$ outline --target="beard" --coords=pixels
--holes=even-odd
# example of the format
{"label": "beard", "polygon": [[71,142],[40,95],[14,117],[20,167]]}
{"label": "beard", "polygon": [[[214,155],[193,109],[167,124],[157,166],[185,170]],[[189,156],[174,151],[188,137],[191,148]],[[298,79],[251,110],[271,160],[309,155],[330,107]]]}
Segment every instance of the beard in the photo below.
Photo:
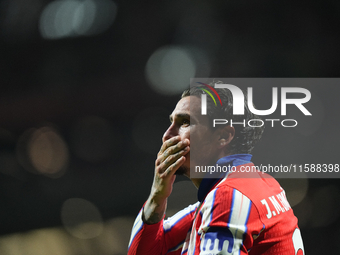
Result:
{"label": "beard", "polygon": [[184,166],[180,166],[179,168],[175,173],[175,175],[180,176],[188,176],[189,174],[189,168]]}

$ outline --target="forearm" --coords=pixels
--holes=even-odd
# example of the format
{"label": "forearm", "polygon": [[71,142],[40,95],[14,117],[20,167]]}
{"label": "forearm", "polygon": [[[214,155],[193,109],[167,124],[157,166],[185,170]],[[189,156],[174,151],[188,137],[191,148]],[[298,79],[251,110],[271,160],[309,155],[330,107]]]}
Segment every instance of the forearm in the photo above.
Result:
{"label": "forearm", "polygon": [[154,179],[149,198],[148,199],[139,213],[132,230],[129,246],[129,255],[144,254],[166,254],[170,248],[177,247],[185,238],[187,230],[183,232],[183,235],[175,234],[177,237],[173,237],[171,233],[167,233],[168,239],[169,240],[165,241],[166,238],[163,227],[163,217],[164,217],[167,205],[167,198],[171,195],[173,184],[176,178],[175,173],[178,169],[186,160],[184,156],[189,152],[189,142],[186,138],[183,142],[178,135],[164,142],[155,162],[155,170]]}
{"label": "forearm", "polygon": [[170,195],[172,191],[173,184],[176,178],[175,173],[178,169],[186,160],[184,156],[189,152],[189,141],[190,140],[186,139],[182,142],[180,137],[176,136],[164,142],[159,153],[155,162],[155,172],[154,179],[150,195],[143,209],[142,216],[143,222],[150,225],[160,222],[163,218],[166,210],[167,203],[167,199]]}
{"label": "forearm", "polygon": [[149,224],[154,224],[160,222],[163,218],[164,217],[167,205],[167,199],[158,199],[151,195],[147,201],[144,206],[142,214],[142,219],[144,223]]}

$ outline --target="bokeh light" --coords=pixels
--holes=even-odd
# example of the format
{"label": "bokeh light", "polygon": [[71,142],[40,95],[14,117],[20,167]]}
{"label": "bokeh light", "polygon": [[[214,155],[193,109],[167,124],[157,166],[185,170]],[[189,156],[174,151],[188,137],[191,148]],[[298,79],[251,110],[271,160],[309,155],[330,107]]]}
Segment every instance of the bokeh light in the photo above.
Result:
{"label": "bokeh light", "polygon": [[100,212],[98,208],[92,203],[84,199],[80,198],[70,198],[63,203],[61,210],[61,218],[64,228],[72,235],[78,238],[83,239],[90,239],[98,236],[102,233],[103,229],[103,220]]}
{"label": "bokeh light", "polygon": [[127,245],[129,241],[132,227],[135,219],[132,217],[116,217],[106,222],[104,230],[99,241],[104,250],[106,254],[125,254],[127,249]]}
{"label": "bokeh light", "polygon": [[72,247],[68,245],[68,239],[64,231],[60,228],[53,228],[47,229],[37,230],[26,233],[16,234],[5,236],[0,239],[0,253],[8,255],[18,255],[23,253],[24,250],[26,254],[44,255],[46,254],[55,255],[61,254],[68,255],[73,255]]}
{"label": "bokeh light", "polygon": [[63,227],[59,227],[39,229],[22,233],[17,233],[0,237],[0,254],[9,255],[34,254],[35,255],[73,255],[77,254],[88,255],[96,254],[109,255],[117,255],[126,254],[128,243],[130,238],[130,234],[134,221],[134,217],[115,217],[103,223],[103,229],[100,235],[90,239],[83,239],[71,234]]}
{"label": "bokeh light", "polygon": [[29,156],[34,167],[40,172],[44,174],[52,175],[57,173],[63,170],[68,162],[68,149],[66,144],[60,136],[52,129],[48,127],[44,127],[33,132],[32,137],[28,145]]}
{"label": "bokeh light", "polygon": [[174,46],[166,46],[159,49],[154,52],[149,59],[146,65],[146,76],[149,83],[152,88],[156,91],[161,94],[170,95],[181,93],[185,89],[189,87],[190,79],[191,78],[195,77],[196,71],[196,65],[193,58],[189,52],[184,47]]}
{"label": "bokeh light", "polygon": [[17,157],[22,166],[27,170],[34,173],[39,173],[53,178],[57,178],[63,175],[68,166],[69,160],[69,151],[67,145],[59,133],[54,128],[47,126],[37,129],[33,128],[27,131],[22,135],[17,144]]}
{"label": "bokeh light", "polygon": [[39,30],[42,37],[48,39],[55,39],[83,35],[92,35],[100,33],[108,29],[112,24],[115,18],[117,11],[117,7],[114,2],[107,0],[86,0],[82,1],[78,0],[61,0],[59,1],[53,1],[46,6],[41,14]]}
{"label": "bokeh light", "polygon": [[304,173],[294,173],[294,175],[291,174],[290,176],[294,176],[294,178],[283,178],[285,177],[285,173],[280,173],[282,174],[276,174],[275,177],[279,182],[283,189],[285,190],[286,196],[291,206],[292,207],[293,207],[299,204],[306,196],[308,192],[309,185],[309,181],[306,174]]}

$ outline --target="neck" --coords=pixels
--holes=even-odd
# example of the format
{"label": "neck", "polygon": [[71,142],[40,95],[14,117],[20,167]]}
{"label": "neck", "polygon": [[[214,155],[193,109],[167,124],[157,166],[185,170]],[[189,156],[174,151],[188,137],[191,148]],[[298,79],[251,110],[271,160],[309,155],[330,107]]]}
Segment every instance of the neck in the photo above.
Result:
{"label": "neck", "polygon": [[[217,161],[217,160],[226,156],[232,155],[231,154],[228,149],[226,153],[225,150],[221,150],[217,157],[216,158],[216,159],[211,160],[210,165],[214,165]],[[190,175],[191,174],[187,175],[190,179],[197,189],[198,189],[203,179],[204,178],[191,178],[189,177]]]}
{"label": "neck", "polygon": [[191,180],[193,184],[194,184],[197,189],[198,189],[203,179],[201,178],[192,178]]}

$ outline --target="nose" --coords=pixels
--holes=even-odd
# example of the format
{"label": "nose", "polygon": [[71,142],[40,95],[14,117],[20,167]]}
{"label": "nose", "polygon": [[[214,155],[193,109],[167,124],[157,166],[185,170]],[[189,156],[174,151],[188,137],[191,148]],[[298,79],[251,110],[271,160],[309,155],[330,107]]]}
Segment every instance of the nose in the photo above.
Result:
{"label": "nose", "polygon": [[179,133],[178,134],[178,129],[175,125],[173,122],[165,132],[162,139],[163,143],[169,139],[173,137],[178,135]]}

